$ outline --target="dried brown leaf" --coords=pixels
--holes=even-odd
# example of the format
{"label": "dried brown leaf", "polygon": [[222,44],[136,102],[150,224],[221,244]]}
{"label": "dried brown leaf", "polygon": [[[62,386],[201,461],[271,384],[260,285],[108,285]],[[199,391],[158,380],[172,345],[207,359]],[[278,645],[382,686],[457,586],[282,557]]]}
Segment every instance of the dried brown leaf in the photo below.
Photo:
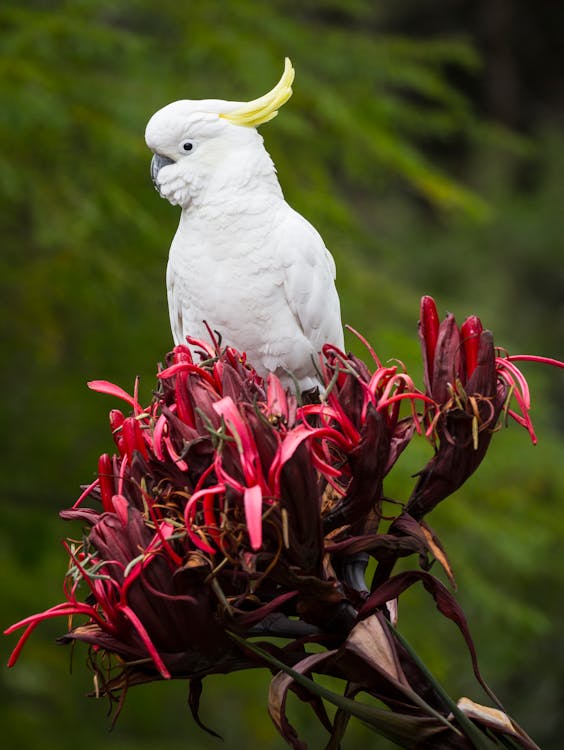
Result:
{"label": "dried brown leaf", "polygon": [[528,750],[541,750],[534,742],[507,714],[500,710],[479,704],[466,697],[461,697],[457,704],[460,710],[469,718],[487,727],[497,733],[500,732],[509,736],[522,747]]}
{"label": "dried brown leaf", "polygon": [[358,655],[370,666],[380,672],[384,672],[395,681],[403,685],[409,684],[402,670],[395,650],[392,643],[389,631],[382,623],[378,615],[372,615],[361,621],[355,626],[346,642],[346,651]]}
{"label": "dried brown leaf", "polygon": [[[288,693],[294,681],[293,676],[281,671],[272,679],[269,689],[269,696],[268,711],[275,725],[286,742],[295,750],[307,750],[307,745],[299,737],[295,729],[288,720],[286,713],[286,701]],[[293,666],[293,670],[301,674],[305,674],[313,669],[336,653],[335,651],[327,651],[322,653],[311,654]]]}
{"label": "dried brown leaf", "polygon": [[446,553],[433,531],[424,523],[419,522],[425,536],[428,546],[435,558],[440,564],[445,572],[454,590],[457,591],[457,584],[449,561]]}

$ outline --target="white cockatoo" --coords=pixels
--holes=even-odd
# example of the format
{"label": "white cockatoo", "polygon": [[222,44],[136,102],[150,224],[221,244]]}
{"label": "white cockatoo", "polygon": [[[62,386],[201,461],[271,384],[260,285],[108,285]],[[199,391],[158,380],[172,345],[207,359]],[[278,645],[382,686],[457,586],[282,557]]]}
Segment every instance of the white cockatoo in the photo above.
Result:
{"label": "white cockatoo", "polygon": [[271,120],[292,94],[293,68],[288,57],[280,82],[265,96],[247,103],[211,99],[175,101],[156,112],[147,125],[145,139],[154,154],[151,164],[152,179],[161,196],[182,208],[179,226],[171,245],[166,278],[171,327],[175,344],[186,343],[186,336],[202,337],[205,322],[221,334],[222,342],[244,352],[262,377],[273,371],[287,387],[296,381],[303,392],[320,385],[316,368],[319,352],[327,341],[344,348],[339,299],[335,286],[335,262],[315,228],[285,202],[274,165],[255,127]]}

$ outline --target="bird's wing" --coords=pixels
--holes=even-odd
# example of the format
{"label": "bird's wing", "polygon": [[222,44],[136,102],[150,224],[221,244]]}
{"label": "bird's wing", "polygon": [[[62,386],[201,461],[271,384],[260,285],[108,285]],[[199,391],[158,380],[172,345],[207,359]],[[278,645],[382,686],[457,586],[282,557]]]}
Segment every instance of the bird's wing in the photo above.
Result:
{"label": "bird's wing", "polygon": [[171,329],[175,346],[186,342],[183,331],[183,321],[182,298],[175,284],[176,276],[173,270],[170,261],[167,270],[166,280],[168,303],[169,313]]}
{"label": "bird's wing", "polygon": [[332,343],[340,348],[344,347],[339,298],[335,286],[335,264],[321,237],[312,225],[298,213],[291,209],[281,227],[284,246],[283,252],[285,271],[284,288],[288,304],[300,328],[313,347],[314,351],[320,351],[324,343]]}

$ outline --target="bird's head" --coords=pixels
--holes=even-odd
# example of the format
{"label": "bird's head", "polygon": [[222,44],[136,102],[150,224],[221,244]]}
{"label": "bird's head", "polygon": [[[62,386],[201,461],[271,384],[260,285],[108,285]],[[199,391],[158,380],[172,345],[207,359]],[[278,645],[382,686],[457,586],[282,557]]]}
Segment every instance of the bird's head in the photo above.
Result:
{"label": "bird's head", "polygon": [[151,164],[152,180],[158,192],[172,204],[186,207],[212,185],[215,190],[241,186],[241,181],[265,171],[273,172],[272,164],[262,144],[262,139],[255,128],[276,116],[279,108],[291,97],[294,72],[290,60],[286,57],[284,72],[278,84],[269,92],[258,99],[245,103],[211,99],[207,100],[182,100],[174,102],[157,111],[151,118],[146,128],[145,141],[154,154]]}

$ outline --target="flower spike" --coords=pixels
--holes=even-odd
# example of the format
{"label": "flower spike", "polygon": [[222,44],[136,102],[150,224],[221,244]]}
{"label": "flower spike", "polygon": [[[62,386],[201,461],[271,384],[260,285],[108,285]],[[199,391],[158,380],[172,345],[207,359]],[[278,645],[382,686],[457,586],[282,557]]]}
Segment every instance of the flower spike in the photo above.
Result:
{"label": "flower spike", "polygon": [[[271,697],[280,730],[295,748],[302,745],[284,716],[285,695],[294,679],[338,741],[334,726],[325,717],[317,683],[305,674],[316,671],[358,686],[386,705],[386,710],[364,706],[359,715],[402,745],[417,740],[433,744],[439,732],[444,746],[480,746],[481,739],[507,735],[524,750],[537,748],[498,707],[493,724],[491,710],[471,705],[470,719],[432,682],[396,630],[398,597],[415,582],[422,582],[443,615],[455,621],[464,636],[478,680],[482,682],[467,624],[454,596],[429,571],[435,559],[455,583],[444,548],[423,519],[439,502],[456,491],[479,466],[504,413],[533,433],[528,383],[515,361],[537,361],[564,367],[564,363],[527,355],[509,356],[494,348],[493,335],[472,315],[459,327],[451,313],[440,322],[433,298],[422,298],[419,331],[425,370],[425,391],[420,391],[398,359],[384,367],[367,340],[370,366],[332,344],[324,345],[318,368],[323,386],[320,402],[299,406],[273,373],[263,381],[242,352],[221,345],[221,337],[210,331],[211,344],[190,338],[167,355],[152,401],[144,410],[139,403],[137,380],[133,397],[107,381],[91,381],[91,389],[121,399],[131,411],[112,409],[109,420],[116,453],[100,455],[95,478],[62,517],[87,526],[79,540],[63,543],[68,559],[63,602],[12,625],[5,633],[23,630],[8,661],[13,667],[32,632],[45,620],[63,616],[69,624],[59,643],[86,643],[99,692],[113,697],[133,685],[154,680],[188,677],[191,681],[190,704],[197,721],[201,681],[208,674],[275,664],[282,671],[274,680]],[[407,503],[384,494],[385,479],[416,432],[427,435],[436,452],[421,471]],[[322,698],[333,699],[347,715],[357,711],[354,687],[344,699],[323,687]],[[398,559],[413,555],[416,569],[393,575]],[[264,118],[278,102],[279,92],[260,104]],[[311,639],[324,650],[303,658],[305,646]],[[376,563],[371,585],[365,580],[369,557]],[[256,649],[251,637],[265,636],[268,650]],[[271,639],[282,637],[286,645],[276,647]],[[387,504],[399,514],[390,520]],[[392,522],[381,532],[382,519]]]}

